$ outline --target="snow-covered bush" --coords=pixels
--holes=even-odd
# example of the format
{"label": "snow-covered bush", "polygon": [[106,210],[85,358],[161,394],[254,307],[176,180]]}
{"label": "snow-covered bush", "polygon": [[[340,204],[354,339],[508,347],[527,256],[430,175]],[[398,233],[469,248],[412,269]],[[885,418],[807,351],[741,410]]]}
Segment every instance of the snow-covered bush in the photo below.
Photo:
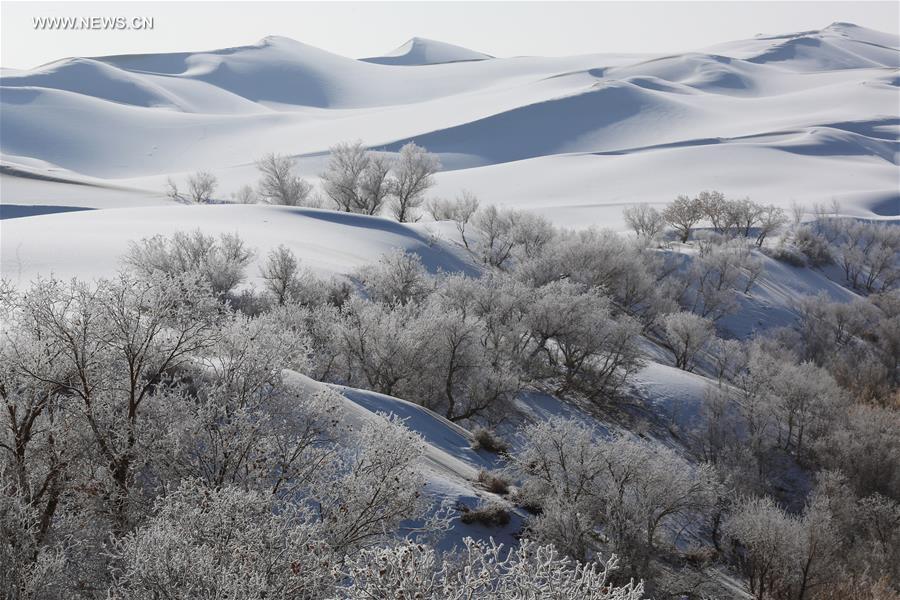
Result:
{"label": "snow-covered bush", "polygon": [[201,171],[191,175],[188,179],[188,192],[193,203],[200,204],[209,203],[212,199],[212,195],[214,194],[218,184],[215,176],[208,172]]}
{"label": "snow-covered bush", "polygon": [[552,543],[575,559],[589,559],[597,550],[604,549],[628,557],[630,565],[646,565],[663,540],[662,532],[670,524],[694,520],[705,508],[714,505],[718,487],[710,467],[692,465],[672,451],[657,444],[636,440],[622,433],[607,440],[597,439],[594,432],[579,422],[557,418],[527,427],[523,433],[526,441],[522,450],[511,457],[511,467],[522,479],[526,496],[540,499],[542,512],[529,520],[529,530],[536,539]]}
{"label": "snow-covered bush", "polygon": [[624,315],[613,318],[609,299],[594,290],[587,290],[582,286],[563,281],[555,281],[537,289],[537,294],[528,311],[528,324],[536,345],[533,353],[545,358],[551,376],[561,375],[560,393],[577,390],[591,397],[614,393],[623,385],[628,375],[639,366],[637,340],[640,328],[634,320]]}
{"label": "snow-covered bush", "polygon": [[309,498],[322,524],[325,538],[334,550],[347,552],[385,540],[395,533],[404,521],[424,518],[430,502],[423,494],[424,478],[420,471],[414,468],[422,455],[424,444],[420,436],[408,430],[396,416],[381,415],[376,419],[367,421],[352,433],[346,443],[339,448],[335,459],[319,467],[309,489]]}
{"label": "snow-covered bush", "polygon": [[674,355],[676,368],[692,372],[698,354],[705,349],[714,337],[715,333],[712,321],[690,312],[678,312],[666,316],[663,320],[663,325],[666,344]]}
{"label": "snow-covered bush", "polygon": [[703,205],[701,201],[697,198],[692,199],[686,196],[680,195],[662,211],[662,215],[665,220],[677,233],[681,242],[686,243],[690,238],[692,232],[696,225],[704,218]]}
{"label": "snow-covered bush", "polygon": [[176,277],[191,273],[199,275],[216,295],[223,298],[245,279],[245,270],[254,255],[254,251],[248,248],[237,234],[222,234],[217,238],[203,234],[199,229],[190,233],[178,231],[169,237],[158,235],[131,243],[129,250],[123,260],[127,267],[139,276],[148,277],[157,272]]}
{"label": "snow-covered bush", "polygon": [[402,147],[393,168],[390,209],[393,216],[400,222],[416,221],[419,217],[418,213],[425,200],[425,192],[434,185],[434,175],[441,167],[440,162],[437,157],[413,142],[409,142]]}
{"label": "snow-covered bush", "polygon": [[627,225],[634,231],[636,235],[641,236],[649,240],[654,240],[664,232],[666,222],[661,213],[654,208],[645,204],[639,204],[623,209],[623,216]]}
{"label": "snow-covered bush", "polygon": [[403,305],[423,300],[431,290],[433,286],[428,273],[417,254],[405,252],[400,248],[381,256],[376,263],[367,265],[359,269],[356,274],[370,299],[390,305],[397,304]]}
{"label": "snow-covered bush", "polygon": [[490,598],[498,600],[518,600],[522,598],[540,598],[546,600],[565,600],[576,598],[587,600],[639,600],[644,597],[643,584],[633,582],[620,586],[611,583],[610,577],[618,568],[618,561],[613,556],[603,564],[599,562],[581,563],[570,560],[549,545],[540,545],[523,538],[517,547],[508,549],[494,542],[477,542],[468,537],[464,542],[464,547],[457,557],[441,560],[433,548],[422,544],[406,543],[391,547],[369,549],[348,560],[343,572],[349,583],[340,596],[352,600],[368,600],[372,598],[421,598],[425,600],[461,600],[469,598]]}
{"label": "snow-covered bush", "polygon": [[325,171],[321,174],[322,188],[325,194],[340,211],[371,215],[378,214],[391,192],[392,185],[388,176],[393,164],[386,156],[365,149],[360,140],[352,143],[340,143],[330,148],[329,160]]}
{"label": "snow-covered bush", "polygon": [[294,206],[305,206],[312,189],[312,186],[294,174],[294,163],[290,157],[274,154],[268,154],[257,161],[256,165],[261,175],[258,185],[257,196],[264,202],[271,204]]}
{"label": "snow-covered bush", "polygon": [[735,559],[748,580],[749,592],[757,599],[792,600],[806,598],[817,588],[828,584],[835,579],[835,561],[839,545],[833,517],[825,503],[814,499],[800,515],[791,515],[779,508],[769,497],[759,499],[746,499],[739,503],[724,524],[725,533],[735,545]]}
{"label": "snow-covered bush", "polygon": [[325,301],[322,284],[309,269],[301,268],[300,262],[291,250],[283,246],[279,246],[269,253],[264,264],[260,267],[259,274],[267,291],[274,297],[277,304],[282,305],[288,302],[293,302],[309,305],[321,304]]}
{"label": "snow-covered bush", "polygon": [[437,198],[430,199],[426,204],[426,209],[435,221],[453,221],[465,247],[469,249],[469,243],[466,232],[473,217],[477,212],[480,204],[478,198],[470,192],[464,190],[456,199],[452,200]]}
{"label": "snow-covered bush", "polygon": [[187,479],[181,486],[160,498],[147,522],[131,533],[114,541],[109,552],[113,567],[113,581],[109,598],[148,600],[164,597],[246,600],[308,598],[325,597],[334,587],[334,572],[340,558],[326,541],[322,525],[311,510],[302,505],[274,500],[271,494],[229,486],[212,489]]}
{"label": "snow-covered bush", "polygon": [[482,468],[478,474],[477,480],[486,490],[499,495],[505,495],[509,493],[510,483],[508,479],[501,473],[488,471]]}

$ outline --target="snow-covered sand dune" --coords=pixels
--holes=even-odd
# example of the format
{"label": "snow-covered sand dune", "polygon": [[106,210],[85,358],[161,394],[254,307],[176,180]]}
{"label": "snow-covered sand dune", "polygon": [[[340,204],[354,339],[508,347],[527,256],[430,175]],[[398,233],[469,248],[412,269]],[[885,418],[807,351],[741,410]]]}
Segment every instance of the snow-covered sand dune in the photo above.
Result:
{"label": "snow-covered sand dune", "polygon": [[[404,225],[388,219],[304,208],[259,205],[174,206],[148,207],[70,212],[7,220],[3,221],[0,245],[0,273],[11,282],[24,285],[38,276],[63,278],[78,277],[88,279],[112,275],[122,266],[121,259],[132,241],[158,234],[168,235],[178,231],[189,231],[199,228],[208,235],[237,232],[248,245],[256,250],[256,262],[262,262],[270,250],[283,244],[301,258],[303,264],[321,276],[344,275],[396,248],[416,253],[430,272],[475,272],[458,248],[432,239],[423,227]],[[247,271],[251,279],[257,275],[258,268],[252,264]]]}
{"label": "snow-covered sand dune", "polygon": [[[294,155],[303,174],[314,180],[330,144],[360,138],[369,146],[393,152],[410,139],[440,154],[444,167],[437,192],[450,196],[467,187],[489,202],[537,210],[563,224],[619,226],[622,204],[666,201],[678,194],[709,188],[778,204],[840,201],[848,215],[900,217],[898,128],[900,124],[900,42],[895,36],[839,22],[821,30],[759,37],[672,56],[601,55],[498,58],[442,42],[416,38],[384,56],[354,61],[286,38],[269,37],[254,45],[205,52],[64,59],[27,71],[3,70],[0,152],[4,204],[103,208],[168,203],[161,192],[165,179],[204,169],[219,177],[222,197],[255,179],[254,160],[271,151]],[[47,178],[92,184],[71,186]]]}

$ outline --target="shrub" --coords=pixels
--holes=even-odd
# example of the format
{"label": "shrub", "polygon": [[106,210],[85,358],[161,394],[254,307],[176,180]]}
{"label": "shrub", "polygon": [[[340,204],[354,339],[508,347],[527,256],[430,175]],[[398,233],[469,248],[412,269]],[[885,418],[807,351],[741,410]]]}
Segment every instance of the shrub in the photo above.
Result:
{"label": "shrub", "polygon": [[820,266],[829,264],[833,261],[829,248],[829,243],[823,236],[815,232],[812,228],[803,226],[797,229],[794,236],[797,249],[806,257],[810,265],[815,266]]}
{"label": "shrub", "polygon": [[492,430],[478,426],[472,430],[473,439],[472,448],[476,450],[482,449],[497,454],[506,452],[508,447],[504,440],[495,434]]}
{"label": "shrub", "polygon": [[294,166],[293,161],[290,157],[273,154],[268,154],[257,162],[257,167],[261,174],[258,189],[258,196],[263,202],[271,204],[295,206],[304,206],[313,187],[293,173]]}
{"label": "shrub", "polygon": [[523,509],[533,515],[541,515],[544,509],[541,499],[537,494],[531,493],[529,489],[523,488],[516,488],[510,496],[510,500],[518,507]]}
{"label": "shrub", "polygon": [[795,267],[805,267],[807,263],[806,256],[798,246],[791,244],[780,244],[767,253],[774,259]]}
{"label": "shrub", "polygon": [[510,513],[504,505],[494,502],[489,502],[473,508],[462,505],[458,508],[462,513],[460,518],[463,523],[468,524],[473,524],[477,523],[487,527],[499,527],[507,525],[510,521]]}
{"label": "shrub", "polygon": [[484,489],[490,492],[501,495],[505,495],[509,493],[510,482],[507,478],[500,474],[482,469],[479,471],[477,479]]}
{"label": "shrub", "polygon": [[254,251],[246,246],[242,239],[236,234],[222,234],[217,238],[204,234],[198,229],[190,233],[178,232],[169,237],[158,235],[131,244],[128,252],[122,261],[136,274],[145,278],[158,272],[174,277],[192,273],[199,275],[217,297],[223,298],[245,279],[245,269],[254,257]]}

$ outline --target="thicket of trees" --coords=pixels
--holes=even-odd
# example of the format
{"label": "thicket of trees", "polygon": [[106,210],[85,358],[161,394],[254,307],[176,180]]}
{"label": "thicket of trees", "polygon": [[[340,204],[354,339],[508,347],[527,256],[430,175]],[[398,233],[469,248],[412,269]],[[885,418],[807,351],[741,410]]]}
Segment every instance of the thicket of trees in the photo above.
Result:
{"label": "thicket of trees", "polygon": [[627,209],[624,214],[627,223],[638,234],[653,238],[662,233],[666,224],[673,228],[681,242],[686,244],[700,223],[707,223],[716,234],[732,238],[740,236],[755,240],[756,245],[761,247],[767,236],[787,223],[789,219],[782,209],[771,205],[762,205],[752,202],[748,199],[728,199],[719,191],[704,191],[692,198],[684,195],[679,196],[660,212],[654,208],[643,205]]}
{"label": "thicket of trees", "polygon": [[[204,248],[201,258],[212,261],[223,248],[200,233],[166,240],[152,239],[134,247],[129,262],[149,251],[163,260],[159,269],[128,270],[116,278],[92,283],[40,280],[23,291],[4,286],[0,304],[4,325],[0,347],[0,397],[3,403],[0,456],[0,588],[6,598],[154,598],[165,597],[268,598],[389,597],[425,580],[427,597],[462,597],[467,594],[513,598],[546,590],[612,599],[641,598],[642,586],[614,587],[606,581],[615,564],[574,563],[548,547],[526,543],[510,553],[493,545],[469,541],[461,557],[440,557],[402,534],[401,523],[423,522],[422,531],[446,528],[447,515],[430,504],[418,467],[423,442],[394,418],[378,417],[347,429],[337,393],[285,377],[285,369],[311,372],[315,341],[300,328],[311,315],[298,305],[277,305],[254,317],[232,309],[205,268],[181,270],[171,260],[187,248]],[[477,390],[458,393],[481,398],[481,378],[459,377]],[[240,264],[241,253],[224,255]],[[418,568],[408,570],[412,556]]]}
{"label": "thicket of trees", "polygon": [[[897,598],[900,560],[900,369],[899,239],[893,227],[821,216],[807,225],[796,219],[773,248],[763,248],[770,233],[788,224],[782,211],[710,192],[680,198],[661,211],[643,205],[625,213],[637,236],[594,230],[562,231],[532,214],[480,204],[472,193],[450,200],[424,197],[439,163],[422,148],[407,144],[396,164],[356,143],[335,147],[324,177],[323,195],[343,210],[373,214],[388,206],[399,220],[415,219],[422,210],[452,223],[479,276],[430,272],[417,255],[396,250],[342,280],[321,281],[284,245],[260,258],[235,235],[209,236],[197,231],[132,243],[121,276],[92,283],[37,281],[28,289],[0,288],[3,329],[0,351],[0,586],[9,598],[152,598],[167,597],[266,598],[472,597],[640,599],[645,587],[656,598],[722,597],[720,567],[735,568],[756,600],[831,600],[844,597]],[[468,519],[504,524],[514,505],[527,512],[521,544],[511,550],[469,539],[456,555],[436,552],[423,531],[445,531],[456,511],[431,504],[418,466],[424,443],[398,420],[383,416],[348,429],[337,393],[290,372],[408,399],[472,429],[502,423],[522,390],[547,391],[603,419],[604,428],[561,418],[525,425],[510,447],[482,428],[483,448],[506,449],[504,470],[479,477],[479,485],[507,498],[471,510]],[[719,338],[721,324],[763,274],[764,250],[777,258],[829,268],[861,292],[850,304],[815,295],[796,303],[796,324],[743,341]],[[624,430],[647,412],[629,386],[649,349],[709,381],[693,430],[655,422],[641,435]],[[292,160],[273,155],[260,161],[261,183],[238,193],[242,200],[306,205],[317,201],[311,187],[294,174]],[[692,247],[686,252],[666,252],[666,226]],[[249,274],[258,275],[262,288],[245,285]]]}

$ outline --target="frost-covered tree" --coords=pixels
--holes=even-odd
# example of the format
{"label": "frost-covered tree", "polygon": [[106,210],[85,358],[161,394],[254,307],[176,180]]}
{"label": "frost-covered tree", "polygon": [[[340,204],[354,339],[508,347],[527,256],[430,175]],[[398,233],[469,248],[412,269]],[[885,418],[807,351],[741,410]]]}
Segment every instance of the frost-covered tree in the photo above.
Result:
{"label": "frost-covered tree", "polygon": [[513,250],[515,246],[515,240],[512,234],[513,222],[510,211],[498,209],[494,205],[490,205],[475,214],[471,224],[476,231],[477,239],[473,249],[477,258],[484,263],[493,267],[502,268],[507,261],[513,256]]}
{"label": "frost-covered tree", "polygon": [[171,200],[175,202],[183,203],[187,202],[187,198],[180,190],[177,183],[170,176],[166,181],[165,192],[166,196]]}
{"label": "frost-covered tree", "polygon": [[342,553],[383,541],[395,532],[404,521],[424,518],[429,503],[421,491],[425,483],[422,473],[414,467],[423,454],[424,443],[419,435],[408,430],[397,416],[378,415],[375,419],[368,420],[357,429],[339,452],[338,459],[322,466],[311,488],[311,500],[324,528],[325,538],[331,547]]}
{"label": "frost-covered tree", "polygon": [[677,296],[681,307],[716,321],[737,309],[736,294],[739,292],[748,293],[765,268],[762,262],[742,241],[728,241],[723,243],[712,243],[702,248],[700,254],[685,260],[689,260],[688,266],[676,273]]}
{"label": "frost-covered tree", "polygon": [[549,241],[538,255],[517,262],[514,269],[517,277],[536,287],[555,281],[568,280],[594,289],[603,290],[612,297],[617,312],[624,312],[638,317],[647,326],[660,311],[673,310],[665,288],[659,281],[667,275],[663,259],[643,244],[621,237],[612,232],[590,229],[576,232],[560,232]]}
{"label": "frost-covered tree", "polygon": [[689,240],[694,227],[703,219],[703,212],[701,202],[697,199],[692,199],[686,196],[679,196],[663,210],[662,215],[666,222],[675,229],[679,236],[680,242],[685,243]]}
{"label": "frost-covered tree", "polygon": [[722,192],[713,190],[711,191],[703,191],[698,194],[696,200],[704,218],[707,219],[715,232],[723,235],[728,233],[736,224],[736,212],[732,208],[732,203],[725,196]]}
{"label": "frost-covered tree", "polygon": [[[10,357],[16,361],[20,374],[48,387],[51,398],[45,409],[52,410],[53,397],[65,397],[68,410],[77,409],[93,460],[105,467],[96,471],[94,484],[106,489],[99,511],[111,520],[116,531],[126,531],[136,511],[134,487],[138,473],[160,439],[153,416],[165,395],[160,388],[190,359],[191,354],[210,347],[215,337],[219,308],[209,293],[195,277],[166,275],[156,272],[141,280],[123,275],[115,280],[99,282],[96,286],[76,283],[67,286],[54,281],[40,282],[21,300],[16,313],[40,329],[37,339],[8,337]],[[35,345],[53,361],[34,362]]]}
{"label": "frost-covered tree", "polygon": [[813,442],[814,455],[825,467],[843,472],[858,496],[864,497],[877,493],[900,502],[900,423],[895,409],[862,405],[850,406],[846,414],[837,418],[838,426],[834,427],[823,437]]}
{"label": "frost-covered tree", "polygon": [[411,324],[415,322],[417,307],[410,305],[391,306],[380,303],[371,303],[354,296],[341,309],[341,317],[333,335],[340,359],[344,363],[338,370],[338,377],[345,382],[385,394],[392,395],[416,376],[420,363],[428,358],[423,352],[427,342]]}
{"label": "frost-covered tree", "polygon": [[556,234],[556,230],[547,219],[529,212],[515,211],[508,216],[511,220],[510,237],[514,245],[514,251],[519,258],[523,260],[534,258],[543,254]]}
{"label": "frost-covered tree", "polygon": [[259,198],[255,189],[250,185],[244,185],[237,190],[231,194],[233,203],[242,204],[256,204]]}
{"label": "frost-covered tree", "polygon": [[847,281],[854,287],[863,289],[869,292],[890,290],[900,279],[900,233],[895,227],[883,224],[833,219],[825,226],[835,232],[837,246],[834,253]]}
{"label": "frost-covered tree", "polygon": [[398,158],[393,166],[394,176],[392,183],[392,201],[390,206],[391,212],[396,219],[401,222],[414,221],[418,219],[417,212],[424,202],[427,190],[434,185],[434,174],[439,171],[441,165],[437,157],[413,142],[409,142],[401,148]]}
{"label": "frost-covered tree", "polygon": [[479,200],[474,194],[465,190],[454,200],[435,198],[428,201],[426,207],[429,213],[435,221],[453,221],[465,247],[469,249],[469,241],[465,234],[470,222],[479,209]]}
{"label": "frost-covered tree", "polygon": [[176,277],[189,273],[199,276],[216,295],[223,298],[244,280],[246,267],[254,256],[254,251],[248,248],[238,234],[222,234],[217,238],[203,234],[199,229],[192,232],[177,232],[169,237],[158,235],[131,243],[123,261],[130,270],[142,277],[148,277],[157,272]]}
{"label": "frost-covered tree", "polygon": [[5,460],[0,467],[0,587],[3,591],[3,597],[12,600],[62,600],[71,596],[71,585],[66,579],[66,553],[72,549],[65,543],[46,544],[47,529],[50,521],[41,512],[46,508],[35,502],[30,490],[22,490],[5,471]]}
{"label": "frost-covered tree", "polygon": [[191,175],[188,179],[188,192],[193,203],[200,204],[209,203],[218,185],[217,178],[209,172],[201,171]]}
{"label": "frost-covered tree", "polygon": [[716,378],[720,384],[724,381],[731,381],[745,368],[748,359],[747,354],[747,350],[744,344],[738,340],[729,340],[718,338],[714,338],[710,344],[710,358],[713,365]]}
{"label": "frost-covered tree", "polygon": [[308,305],[324,302],[324,283],[319,281],[309,269],[300,266],[300,262],[291,250],[280,244],[268,254],[266,261],[260,268],[260,275],[268,292],[271,293],[278,305],[283,305],[289,302],[295,302]]}
{"label": "frost-covered tree", "polygon": [[666,222],[661,213],[654,208],[645,204],[641,204],[628,207],[623,210],[623,216],[627,225],[634,231],[636,235],[644,237],[651,240],[657,238],[665,229]]}
{"label": "frost-covered tree", "polygon": [[373,215],[377,214],[391,191],[391,183],[389,179],[389,173],[392,166],[391,162],[387,157],[365,149],[360,141],[352,143],[340,143],[330,148],[329,160],[326,169],[320,176],[322,180],[324,192],[341,211]]}
{"label": "frost-covered tree", "polygon": [[770,407],[776,421],[780,426],[778,430],[779,441],[786,449],[791,448],[799,455],[803,453],[809,438],[815,439],[825,432],[844,400],[844,396],[834,380],[826,371],[808,362],[799,364],[783,363],[768,374],[769,378],[766,384]]}
{"label": "frost-covered tree", "polygon": [[365,266],[359,269],[356,274],[367,294],[372,300],[390,305],[397,304],[406,304],[423,300],[434,286],[418,254],[406,252],[400,248],[380,256],[377,263]]}
{"label": "frost-covered tree", "polygon": [[424,356],[410,382],[401,388],[401,395],[412,398],[454,422],[482,415],[501,413],[521,387],[521,373],[512,359],[493,350],[490,333],[483,321],[458,309],[449,309],[438,302],[431,302],[416,318],[415,328],[424,339]]}
{"label": "frost-covered tree", "polygon": [[748,580],[749,590],[755,599],[800,600],[810,598],[816,589],[835,580],[834,566],[838,542],[833,517],[825,503],[814,499],[799,516],[787,514],[769,498],[760,499],[747,499],[740,502],[724,525],[726,535],[736,544],[735,557]]}
{"label": "frost-covered tree", "polygon": [[783,209],[771,205],[763,207],[759,215],[758,227],[756,235],[756,243],[757,247],[762,247],[767,237],[776,232],[788,223],[789,219]]}
{"label": "frost-covered tree", "polygon": [[367,600],[373,598],[400,598],[413,597],[425,600],[462,600],[466,598],[491,598],[499,600],[517,600],[523,598],[540,598],[548,600],[563,600],[573,598],[588,600],[639,600],[644,597],[643,584],[633,582],[623,585],[613,585],[610,577],[618,569],[618,561],[614,556],[603,562],[580,563],[566,558],[550,545],[540,545],[524,538],[516,547],[508,549],[495,542],[479,542],[467,537],[458,556],[441,558],[432,547],[410,542],[390,547],[367,549],[349,560],[342,571],[349,582],[345,592],[347,600]]}
{"label": "frost-covered tree", "polygon": [[714,336],[714,328],[712,322],[704,318],[689,312],[681,312],[668,315],[663,319],[663,327],[667,347],[673,352],[676,367],[683,370],[689,371],[693,370],[697,354],[704,349]]}
{"label": "frost-covered tree", "polygon": [[283,305],[293,294],[299,283],[299,262],[291,250],[282,245],[269,253],[266,262],[260,269],[260,275],[269,291],[273,294],[278,304]]}
{"label": "frost-covered tree", "polygon": [[576,390],[586,393],[591,397],[616,391],[639,364],[637,345],[639,326],[627,316],[612,317],[609,299],[594,290],[586,290],[581,286],[563,281],[555,281],[539,288],[529,309],[528,324],[535,342],[531,355],[545,357],[551,376],[562,375],[559,393]]}
{"label": "frost-covered tree", "polygon": [[229,485],[266,490],[274,494],[294,495],[305,490],[317,469],[335,454],[334,442],[341,434],[334,423],[341,418],[340,404],[334,394],[309,389],[284,379],[284,369],[305,370],[309,348],[304,337],[283,328],[277,313],[254,318],[237,315],[223,325],[215,342],[205,356],[194,359],[199,372],[192,380],[191,401],[176,403],[164,416],[169,435],[176,448],[163,457],[165,469],[173,480],[190,478],[214,488]]}
{"label": "frost-covered tree", "polygon": [[323,525],[311,509],[300,504],[279,501],[266,493],[229,486],[212,489],[187,480],[180,486],[158,500],[148,521],[138,529],[114,541],[109,551],[114,567],[110,598],[149,600],[165,597],[246,600],[309,598],[323,597],[333,590],[335,582],[333,573],[341,559],[325,539]]}
{"label": "frost-covered tree", "polygon": [[272,153],[266,155],[255,163],[261,175],[258,185],[258,196],[264,203],[294,206],[304,206],[312,189],[311,185],[294,174],[294,162],[290,157]]}
{"label": "frost-covered tree", "polygon": [[511,457],[512,469],[524,479],[524,495],[550,510],[533,518],[528,528],[542,539],[551,541],[574,558],[584,559],[594,550],[606,546],[597,532],[597,527],[602,527],[603,535],[610,540],[609,550],[644,566],[658,548],[665,525],[693,519],[716,500],[717,488],[710,466],[693,466],[672,451],[659,445],[633,439],[623,433],[606,440],[596,439],[594,432],[579,422],[557,418],[527,427],[523,433],[526,443],[520,451]]}

